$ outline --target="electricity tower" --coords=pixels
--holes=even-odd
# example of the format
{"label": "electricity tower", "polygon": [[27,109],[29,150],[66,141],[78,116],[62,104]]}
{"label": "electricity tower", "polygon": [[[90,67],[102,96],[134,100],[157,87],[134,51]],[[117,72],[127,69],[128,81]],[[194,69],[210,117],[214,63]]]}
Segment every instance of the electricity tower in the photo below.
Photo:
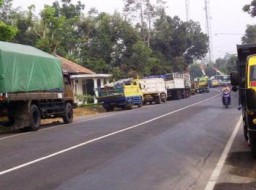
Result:
{"label": "electricity tower", "polygon": [[210,7],[210,0],[205,0],[205,7],[206,23],[206,31],[209,39],[208,50],[209,48],[208,53],[208,60],[211,64],[213,55],[212,50],[212,39],[211,26],[211,22]]}
{"label": "electricity tower", "polygon": [[186,10],[186,21],[188,22],[190,19],[190,4],[189,0],[185,0]]}

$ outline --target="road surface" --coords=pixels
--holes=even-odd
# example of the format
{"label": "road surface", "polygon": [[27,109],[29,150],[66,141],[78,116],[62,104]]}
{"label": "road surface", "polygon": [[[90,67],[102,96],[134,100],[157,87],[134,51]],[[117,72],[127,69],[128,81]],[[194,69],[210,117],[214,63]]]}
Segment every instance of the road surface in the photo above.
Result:
{"label": "road surface", "polygon": [[[231,107],[227,109],[222,106],[219,90],[212,90],[208,93],[195,95],[189,98],[175,101],[169,101],[165,104],[153,105],[148,105],[128,111],[118,111],[82,118],[69,125],[54,125],[45,127],[36,132],[3,134],[0,135],[0,189],[47,190],[51,189],[66,190],[70,189],[101,190],[167,190],[172,189],[179,190],[193,189],[197,190],[206,188],[213,173],[227,145],[240,117],[240,113],[237,108],[236,94],[233,94],[233,99]],[[249,153],[249,149],[242,138],[241,126],[227,155],[228,160],[219,171],[219,178],[212,188],[219,189],[226,189],[233,186],[237,179],[230,171],[230,164],[238,170],[246,173],[240,175],[241,184],[245,177],[249,185],[253,185],[252,175],[246,175],[252,167],[256,167]],[[246,166],[246,170],[239,170],[240,167]],[[239,162],[245,158],[245,165]]]}

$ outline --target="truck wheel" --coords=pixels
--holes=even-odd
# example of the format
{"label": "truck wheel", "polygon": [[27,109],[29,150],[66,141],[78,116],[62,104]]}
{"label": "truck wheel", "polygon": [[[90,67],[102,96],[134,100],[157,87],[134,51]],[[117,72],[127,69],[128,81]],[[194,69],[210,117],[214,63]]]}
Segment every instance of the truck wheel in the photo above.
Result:
{"label": "truck wheel", "polygon": [[65,115],[63,116],[63,120],[65,124],[71,123],[73,120],[73,109],[71,103],[66,103],[65,108]]}
{"label": "truck wheel", "polygon": [[244,115],[243,118],[243,127],[244,137],[247,142],[249,138],[248,137],[248,131],[246,123],[246,119]]}
{"label": "truck wheel", "polygon": [[37,106],[33,104],[34,105],[31,105],[30,109],[30,113],[29,117],[30,121],[30,127],[29,125],[30,130],[35,131],[39,129],[40,127],[41,115],[39,110]]}
{"label": "truck wheel", "polygon": [[161,95],[158,96],[154,98],[156,99],[154,100],[156,104],[161,104],[162,103],[161,99]]}
{"label": "truck wheel", "polygon": [[106,112],[109,112],[114,110],[114,107],[110,106],[109,106],[107,107],[106,108]]}
{"label": "truck wheel", "polygon": [[133,105],[132,103],[128,103],[130,104],[126,104],[126,108],[127,110],[131,110]]}
{"label": "truck wheel", "polygon": [[161,97],[161,101],[164,103],[166,103],[166,99],[167,99],[165,94],[164,93]]}
{"label": "truck wheel", "polygon": [[139,101],[138,106],[139,108],[143,106],[142,97],[140,97],[140,103]]}

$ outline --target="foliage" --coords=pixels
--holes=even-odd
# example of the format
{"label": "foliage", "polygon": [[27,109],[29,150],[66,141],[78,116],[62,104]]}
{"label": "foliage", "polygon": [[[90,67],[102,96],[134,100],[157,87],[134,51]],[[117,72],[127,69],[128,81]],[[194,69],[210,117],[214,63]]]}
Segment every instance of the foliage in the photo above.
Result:
{"label": "foliage", "polygon": [[183,22],[177,17],[171,17],[166,14],[163,1],[158,1],[154,4],[149,0],[124,0],[125,10],[124,15],[117,12],[110,14],[99,12],[95,9],[89,10],[88,14],[83,14],[85,6],[79,0],[75,4],[70,0],[57,0],[50,5],[46,5],[41,11],[39,15],[34,14],[35,6],[31,5],[27,10],[23,11],[12,8],[11,0],[5,0],[2,9],[0,7],[0,13],[8,13],[5,19],[7,23],[18,29],[16,35],[13,39],[14,42],[35,46],[47,52],[60,55],[80,64],[92,70],[97,73],[109,73],[113,74],[113,79],[151,75],[156,74],[161,74],[173,72],[183,72],[194,60],[203,58],[207,52],[208,42],[208,37],[202,32],[199,24],[193,21],[187,22]]}
{"label": "foliage", "polygon": [[17,28],[6,24],[5,23],[0,21],[0,41],[8,41],[12,40],[15,36],[17,32]]}
{"label": "foliage", "polygon": [[192,21],[188,22],[183,22],[177,17],[172,18],[168,16],[163,12],[160,18],[156,21],[155,26],[155,34],[152,44],[152,49],[158,52],[163,55],[164,59],[164,63],[163,64],[167,65],[171,65],[173,71],[183,71],[189,64],[193,63],[193,60],[200,59],[204,57],[207,52],[208,40],[207,36],[202,33],[200,26],[198,23]]}
{"label": "foliage", "polygon": [[94,96],[88,95],[76,94],[75,97],[79,102],[82,102],[82,104],[94,103]]}
{"label": "foliage", "polygon": [[256,25],[247,25],[246,29],[245,34],[242,38],[242,42],[243,44],[250,43],[256,43]]}
{"label": "foliage", "polygon": [[195,64],[191,64],[189,67],[189,71],[191,76],[191,79],[198,78],[196,77],[201,77],[203,74],[201,70],[200,65],[196,63],[193,63]]}
{"label": "foliage", "polygon": [[255,17],[256,15],[256,0],[252,0],[250,4],[247,4],[243,6],[243,11],[248,13],[251,17]]}
{"label": "foliage", "polygon": [[216,60],[216,64],[215,64],[217,68],[221,71],[226,74],[228,74],[232,71],[236,70],[236,66],[237,56],[232,54],[226,54],[224,58],[220,58]]}
{"label": "foliage", "polygon": [[161,11],[163,11],[164,10],[165,2],[161,0],[156,1],[155,5],[149,0],[124,0],[125,5],[124,6],[124,12],[126,15],[126,17],[131,19],[132,20],[136,20],[133,18],[139,18],[139,23],[137,23],[137,28],[139,28],[143,42],[150,46],[152,33],[152,25],[155,19],[160,15]]}

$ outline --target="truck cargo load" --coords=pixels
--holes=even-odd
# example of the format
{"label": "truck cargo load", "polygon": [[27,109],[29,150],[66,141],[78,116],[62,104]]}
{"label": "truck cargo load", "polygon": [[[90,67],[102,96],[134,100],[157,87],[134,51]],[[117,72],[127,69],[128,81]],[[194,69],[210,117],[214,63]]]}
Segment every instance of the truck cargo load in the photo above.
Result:
{"label": "truck cargo load", "polygon": [[5,42],[0,41],[0,93],[26,92],[39,91],[54,91],[63,90],[63,80],[61,64],[59,60],[55,57],[40,50],[30,46],[23,45]]}

